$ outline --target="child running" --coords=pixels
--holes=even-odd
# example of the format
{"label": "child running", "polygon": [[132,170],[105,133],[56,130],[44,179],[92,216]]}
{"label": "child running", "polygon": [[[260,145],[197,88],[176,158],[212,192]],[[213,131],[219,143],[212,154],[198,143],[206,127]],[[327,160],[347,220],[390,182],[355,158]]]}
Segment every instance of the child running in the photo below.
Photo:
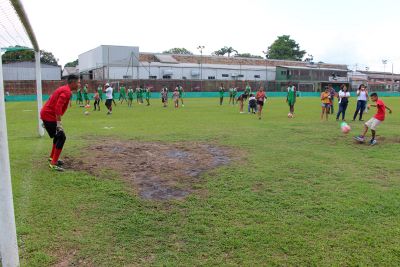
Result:
{"label": "child running", "polygon": [[222,82],[219,88],[219,91],[220,105],[222,105],[224,96],[224,93],[225,91],[223,83]]}
{"label": "child running", "polygon": [[124,100],[127,102],[126,95],[126,90],[124,85],[121,85],[120,90],[119,100],[121,104],[122,104]]}
{"label": "child running", "polygon": [[365,135],[367,134],[369,127],[371,130],[372,137],[369,143],[372,146],[376,144],[377,142],[375,138],[376,136],[376,127],[382,123],[385,119],[386,108],[388,110],[390,115],[393,111],[387,106],[385,104],[382,100],[379,99],[377,93],[372,93],[370,96],[371,100],[377,104],[373,105],[368,105],[368,107],[376,107],[377,109],[377,113],[369,120],[365,123],[363,132],[360,136],[354,137],[357,141],[362,142],[366,141],[365,140]]}
{"label": "child running", "polygon": [[233,89],[232,95],[233,93],[232,101],[233,106],[235,103],[235,101],[237,93],[237,89],[235,86]]}
{"label": "child running", "polygon": [[100,100],[102,103],[103,95],[103,90],[101,85],[99,85],[97,89],[97,91],[99,95]]}
{"label": "child running", "polygon": [[89,97],[88,94],[88,84],[85,84],[84,88],[83,89],[83,96],[85,101],[85,105],[89,105],[90,103]]}
{"label": "child running", "polygon": [[134,89],[130,88],[128,90],[128,107],[132,107],[133,97],[134,99],[133,93],[134,95],[133,90]]}
{"label": "child running", "polygon": [[287,97],[286,102],[288,103],[289,107],[289,111],[293,116],[294,112],[294,107],[296,100],[296,90],[295,86],[293,86],[292,82],[289,82],[289,84],[287,90]]}
{"label": "child running", "polygon": [[179,93],[178,88],[175,88],[174,92],[173,93],[173,99],[175,107],[175,108],[179,108],[179,98],[180,94]]}
{"label": "child running", "polygon": [[83,101],[82,92],[81,88],[79,88],[77,89],[77,93],[76,104],[80,106],[84,105],[83,104]]}
{"label": "child running", "polygon": [[[100,111],[100,97],[98,91],[96,91],[93,98],[94,98],[94,110],[92,111],[96,111],[96,110]],[[98,109],[96,108],[97,106],[98,108]]]}
{"label": "child running", "polygon": [[145,90],[145,96],[147,104],[147,106],[150,106],[150,102],[151,90],[149,87],[146,87]]}
{"label": "child running", "polygon": [[168,88],[165,86],[164,86],[161,91],[161,97],[164,109],[166,106],[167,108],[168,100]]}
{"label": "child running", "polygon": [[325,113],[326,118],[326,122],[328,120],[328,116],[330,108],[330,103],[331,103],[330,99],[331,97],[330,92],[328,87],[326,85],[325,90],[325,91],[321,93],[321,99],[322,105],[321,103],[322,108],[321,117],[321,122],[323,119]]}
{"label": "child running", "polygon": [[267,98],[266,94],[265,93],[263,88],[261,87],[260,87],[256,95],[257,105],[258,113],[258,117],[260,121],[261,119],[261,115],[264,103]]}

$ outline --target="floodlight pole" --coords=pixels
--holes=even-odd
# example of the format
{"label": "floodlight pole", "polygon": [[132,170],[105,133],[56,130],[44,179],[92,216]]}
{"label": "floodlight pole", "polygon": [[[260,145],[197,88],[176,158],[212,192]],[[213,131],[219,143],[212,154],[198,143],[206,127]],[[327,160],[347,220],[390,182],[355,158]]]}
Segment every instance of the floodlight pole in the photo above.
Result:
{"label": "floodlight pole", "polygon": [[7,267],[12,267],[19,266],[18,245],[16,235],[16,228],[14,214],[12,190],[9,155],[7,130],[5,108],[4,88],[2,64],[2,51],[0,51],[0,212],[0,251],[2,266]]}

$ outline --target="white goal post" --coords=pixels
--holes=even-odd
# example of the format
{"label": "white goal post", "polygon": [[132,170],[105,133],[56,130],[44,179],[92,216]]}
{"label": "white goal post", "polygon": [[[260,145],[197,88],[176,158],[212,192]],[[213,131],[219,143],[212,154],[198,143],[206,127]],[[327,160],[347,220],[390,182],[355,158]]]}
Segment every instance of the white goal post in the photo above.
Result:
{"label": "white goal post", "polygon": [[[9,50],[21,50],[27,48],[19,45],[22,39],[21,33],[24,32],[22,35],[28,35],[30,43],[35,51],[36,70],[36,79],[38,118],[38,130],[39,136],[44,136],[44,130],[41,126],[41,122],[39,113],[42,106],[42,90],[40,60],[40,50],[33,31],[21,2],[18,0],[0,0],[0,24],[1,28],[0,35],[0,93],[0,247],[1,265],[4,267],[15,267],[19,266],[18,245],[17,241],[13,199],[11,177],[9,153],[7,127],[6,118],[4,84],[2,62],[2,54]],[[2,46],[4,45],[10,46],[7,48]]]}

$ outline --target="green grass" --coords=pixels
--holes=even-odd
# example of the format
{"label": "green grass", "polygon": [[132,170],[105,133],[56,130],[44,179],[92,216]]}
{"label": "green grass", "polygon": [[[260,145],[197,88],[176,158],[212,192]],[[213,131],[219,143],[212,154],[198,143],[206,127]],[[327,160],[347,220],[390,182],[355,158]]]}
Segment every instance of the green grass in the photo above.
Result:
{"label": "green grass", "polygon": [[[217,99],[188,99],[185,107],[178,110],[162,108],[158,100],[150,107],[136,106],[131,110],[124,106],[117,106],[112,116],[106,116],[104,105],[101,110],[84,117],[82,108],[74,106],[68,110],[63,119],[67,137],[64,155],[75,156],[97,139],[108,136],[113,138],[171,142],[200,141],[218,143],[245,152],[242,160],[204,175],[204,182],[196,186],[208,193],[201,195],[194,194],[183,201],[156,202],[143,200],[134,195],[120,179],[101,179],[82,172],[52,173],[47,168],[46,161],[51,144],[50,138],[36,138],[36,113],[22,110],[35,110],[35,103],[7,103],[7,116],[17,229],[22,266],[51,266],[63,259],[77,265],[106,266],[164,265],[168,266],[221,265],[363,266],[398,266],[400,262],[400,179],[399,151],[400,114],[397,109],[399,99],[391,98],[383,99],[395,110],[378,129],[377,134],[387,139],[372,147],[354,144],[351,137],[361,131],[362,123],[351,123],[352,131],[348,136],[341,134],[337,121],[319,122],[320,107],[318,98],[300,98],[296,106],[297,117],[291,120],[286,117],[288,109],[282,98],[268,99],[261,122],[252,115],[238,113],[238,109],[227,105],[220,107]],[[348,109],[348,120],[352,116],[355,104],[353,98]],[[103,127],[115,127],[108,130]]]}

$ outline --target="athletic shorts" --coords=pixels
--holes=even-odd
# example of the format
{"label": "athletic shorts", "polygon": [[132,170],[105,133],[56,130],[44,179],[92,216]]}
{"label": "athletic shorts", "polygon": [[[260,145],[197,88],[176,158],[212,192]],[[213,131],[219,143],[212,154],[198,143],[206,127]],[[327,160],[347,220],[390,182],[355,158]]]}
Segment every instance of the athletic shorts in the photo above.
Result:
{"label": "athletic shorts", "polygon": [[111,107],[113,99],[106,99],[105,106],[110,107]]}
{"label": "athletic shorts", "polygon": [[50,138],[54,138],[56,134],[57,128],[57,122],[53,121],[43,121],[44,128],[45,128],[50,137]]}
{"label": "athletic shorts", "polygon": [[323,103],[320,105],[324,108],[330,108],[331,105],[328,103]]}
{"label": "athletic shorts", "polygon": [[366,126],[373,130],[376,130],[376,127],[382,123],[383,122],[379,120],[373,117],[365,123]]}
{"label": "athletic shorts", "polygon": [[263,106],[264,105],[264,101],[257,101],[257,105]]}
{"label": "athletic shorts", "polygon": [[167,98],[165,97],[162,98],[162,103],[163,103],[167,102]]}

